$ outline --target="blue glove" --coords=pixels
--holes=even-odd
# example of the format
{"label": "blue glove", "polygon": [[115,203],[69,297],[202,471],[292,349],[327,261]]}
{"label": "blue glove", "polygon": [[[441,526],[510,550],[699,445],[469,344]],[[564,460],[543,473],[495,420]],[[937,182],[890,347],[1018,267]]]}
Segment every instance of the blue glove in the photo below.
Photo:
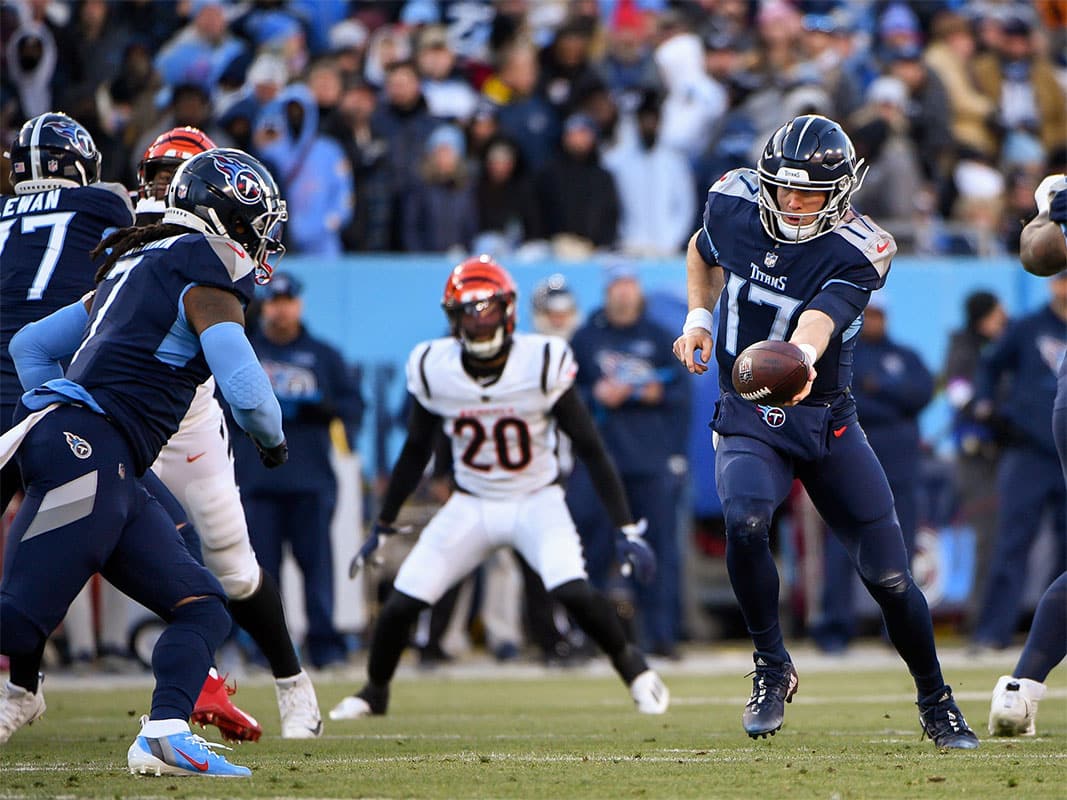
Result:
{"label": "blue glove", "polygon": [[1049,219],[1060,224],[1067,224],[1067,188],[1056,193],[1052,198],[1049,209]]}
{"label": "blue glove", "polygon": [[620,564],[621,573],[627,577],[633,574],[638,582],[647,585],[654,580],[656,572],[656,556],[650,545],[642,538],[647,529],[647,521],[642,519],[637,522],[622,526],[616,533],[616,557]]}
{"label": "blue glove", "polygon": [[350,579],[355,578],[358,572],[365,564],[369,563],[376,566],[381,564],[383,560],[380,556],[373,555],[384,542],[387,537],[399,534],[408,534],[412,532],[412,526],[394,526],[377,520],[373,525],[369,536],[350,563],[349,570]]}

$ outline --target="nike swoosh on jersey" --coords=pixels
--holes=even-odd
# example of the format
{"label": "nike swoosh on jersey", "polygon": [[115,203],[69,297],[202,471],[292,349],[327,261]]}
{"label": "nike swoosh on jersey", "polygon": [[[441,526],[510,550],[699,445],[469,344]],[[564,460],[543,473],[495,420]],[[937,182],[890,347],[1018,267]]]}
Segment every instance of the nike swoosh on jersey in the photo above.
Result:
{"label": "nike swoosh on jersey", "polygon": [[879,254],[883,252],[889,247],[889,242],[885,241],[876,246],[876,250]]}
{"label": "nike swoosh on jersey", "polygon": [[832,431],[835,438],[840,438],[844,434],[847,429],[848,425],[846,425]]}
{"label": "nike swoosh on jersey", "polygon": [[197,761],[181,750],[177,748],[173,749],[184,758],[194,767],[199,771],[203,772],[207,771],[209,767],[209,763],[207,759],[202,762]]}
{"label": "nike swoosh on jersey", "polygon": [[186,458],[187,463],[192,463],[194,462],[203,456],[206,455],[206,451],[205,451],[195,455],[187,455]]}

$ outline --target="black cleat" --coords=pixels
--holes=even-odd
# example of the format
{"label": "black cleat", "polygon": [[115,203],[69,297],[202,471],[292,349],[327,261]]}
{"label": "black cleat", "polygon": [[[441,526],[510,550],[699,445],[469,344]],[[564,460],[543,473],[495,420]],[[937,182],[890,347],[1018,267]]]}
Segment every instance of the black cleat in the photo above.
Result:
{"label": "black cleat", "polygon": [[786,702],[791,702],[799,684],[797,673],[792,664],[788,662],[774,665],[768,663],[761,657],[757,657],[755,672],[749,674],[753,677],[753,691],[744,711],[742,719],[745,731],[753,739],[774,735],[783,725]]}
{"label": "black cleat", "polygon": [[980,745],[976,735],[970,728],[953,698],[951,687],[946,685],[937,692],[919,701],[920,721],[924,736],[929,736],[938,749],[977,749]]}

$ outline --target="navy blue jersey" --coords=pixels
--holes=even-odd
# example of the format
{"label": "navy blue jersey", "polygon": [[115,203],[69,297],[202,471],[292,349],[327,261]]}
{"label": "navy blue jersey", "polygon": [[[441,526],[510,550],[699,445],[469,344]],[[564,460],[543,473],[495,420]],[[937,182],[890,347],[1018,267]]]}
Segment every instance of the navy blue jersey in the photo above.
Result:
{"label": "navy blue jersey", "polygon": [[789,340],[802,311],[813,308],[829,315],[835,323],[834,334],[816,366],[818,376],[804,404],[825,404],[843,393],[850,384],[853,346],[870,293],[884,284],[896,246],[892,236],[865,217],[851,214],[833,232],[807,242],[778,244],[765,231],[760,220],[757,201],[759,189],[755,170],[741,169],[728,172],[710,187],[697,248],[706,262],[722,266],[726,283],[720,298],[716,351],[721,391],[733,392],[730,378],[735,357],[748,346],[761,340]]}
{"label": "navy blue jersey", "polygon": [[[93,289],[95,268],[89,255],[107,229],[133,225],[132,207],[125,189],[117,184],[95,184],[85,187],[59,188],[17,196],[0,196],[0,258],[2,262],[2,279],[0,283],[0,406],[13,406],[23,391],[8,351],[11,338],[25,325],[38,320],[75,301]],[[0,423],[5,431],[11,421],[5,418]]]}
{"label": "navy blue jersey", "polygon": [[136,474],[141,475],[155,460],[163,445],[177,431],[198,386],[211,375],[197,335],[186,320],[183,301],[185,292],[194,285],[211,286],[234,292],[245,304],[252,298],[243,292],[249,285],[235,276],[243,276],[252,265],[248,253],[228,239],[194,232],[163,239],[127,253],[114,265],[96,291],[86,332],[65,376],[87,389],[128,441],[136,459]]}

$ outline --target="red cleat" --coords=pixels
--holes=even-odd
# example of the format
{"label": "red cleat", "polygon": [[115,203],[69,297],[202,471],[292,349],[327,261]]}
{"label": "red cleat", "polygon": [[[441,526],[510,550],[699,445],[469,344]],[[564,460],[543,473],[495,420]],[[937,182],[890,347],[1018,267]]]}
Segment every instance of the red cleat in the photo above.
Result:
{"label": "red cleat", "polygon": [[224,677],[219,677],[213,669],[205,681],[191,717],[191,722],[202,726],[213,725],[217,727],[225,739],[231,741],[258,741],[262,734],[262,729],[256,719],[235,706],[229,699],[236,691],[236,682],[231,686],[227,685]]}

